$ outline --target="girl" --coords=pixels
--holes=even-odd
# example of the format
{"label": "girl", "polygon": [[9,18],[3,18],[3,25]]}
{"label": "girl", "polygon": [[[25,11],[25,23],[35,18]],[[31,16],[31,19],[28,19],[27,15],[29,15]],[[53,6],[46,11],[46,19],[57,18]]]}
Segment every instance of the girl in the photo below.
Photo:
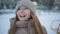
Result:
{"label": "girl", "polygon": [[42,26],[41,25],[38,20],[34,12],[34,5],[31,1],[27,0],[22,0],[20,1],[19,1],[16,7],[16,17],[15,17],[11,19],[10,20],[11,24],[10,29],[8,34],[47,34],[46,29]]}

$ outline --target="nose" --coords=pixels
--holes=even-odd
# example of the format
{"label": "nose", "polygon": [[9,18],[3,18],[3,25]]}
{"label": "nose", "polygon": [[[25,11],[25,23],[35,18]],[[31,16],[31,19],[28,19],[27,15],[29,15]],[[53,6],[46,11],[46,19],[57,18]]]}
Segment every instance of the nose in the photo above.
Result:
{"label": "nose", "polygon": [[19,11],[22,13],[24,13],[24,10]]}

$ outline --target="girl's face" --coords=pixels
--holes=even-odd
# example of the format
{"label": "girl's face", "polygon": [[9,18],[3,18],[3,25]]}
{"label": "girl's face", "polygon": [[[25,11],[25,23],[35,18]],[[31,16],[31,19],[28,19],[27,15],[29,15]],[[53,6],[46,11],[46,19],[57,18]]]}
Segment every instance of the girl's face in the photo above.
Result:
{"label": "girl's face", "polygon": [[23,6],[22,5],[18,11],[17,10],[17,15],[19,20],[23,20],[24,21],[29,19],[30,18],[30,14],[31,12],[27,7]]}

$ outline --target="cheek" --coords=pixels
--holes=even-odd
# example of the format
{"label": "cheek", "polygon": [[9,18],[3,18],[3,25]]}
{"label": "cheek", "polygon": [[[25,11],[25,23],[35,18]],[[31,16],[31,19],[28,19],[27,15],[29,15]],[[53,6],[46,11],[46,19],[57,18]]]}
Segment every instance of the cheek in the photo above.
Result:
{"label": "cheek", "polygon": [[20,15],[20,11],[17,11],[17,15]]}
{"label": "cheek", "polygon": [[26,10],[25,13],[26,15],[30,15],[31,11],[30,13],[30,10]]}

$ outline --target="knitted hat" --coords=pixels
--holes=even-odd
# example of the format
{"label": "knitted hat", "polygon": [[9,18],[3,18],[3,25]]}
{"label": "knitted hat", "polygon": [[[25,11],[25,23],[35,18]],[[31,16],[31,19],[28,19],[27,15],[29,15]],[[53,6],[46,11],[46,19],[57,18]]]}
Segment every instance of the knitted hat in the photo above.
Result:
{"label": "knitted hat", "polygon": [[35,5],[31,2],[33,1],[27,0],[20,0],[17,4],[16,8],[15,8],[17,12],[17,9],[23,5],[24,6],[29,7],[27,8],[31,10],[34,15],[35,13],[34,7]]}

